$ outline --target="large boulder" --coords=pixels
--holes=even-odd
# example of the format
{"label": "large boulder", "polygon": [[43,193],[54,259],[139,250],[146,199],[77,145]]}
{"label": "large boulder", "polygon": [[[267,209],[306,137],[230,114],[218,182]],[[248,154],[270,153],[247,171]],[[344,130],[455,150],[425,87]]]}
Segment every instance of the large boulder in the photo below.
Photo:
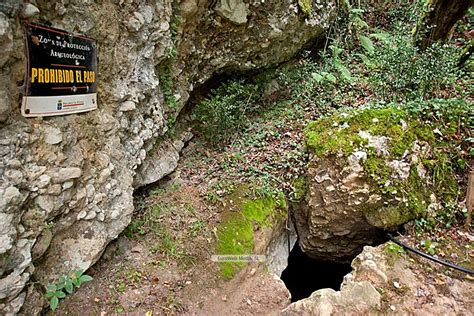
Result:
{"label": "large boulder", "polygon": [[468,124],[468,105],[462,102],[452,101],[415,105],[420,109],[415,112],[395,107],[357,110],[350,113],[338,113],[309,124],[305,132],[310,157],[307,169],[307,191],[304,201],[298,205],[295,212],[296,224],[302,250],[315,259],[349,261],[367,244],[372,244],[379,236],[380,231],[393,229],[417,217],[435,213],[440,206],[440,202],[447,203],[453,202],[459,194],[459,174],[462,160],[456,158],[461,151],[461,143]]}
{"label": "large boulder", "polygon": [[[78,0],[34,1],[35,5],[13,0],[6,0],[0,6],[0,150],[0,314],[16,313],[26,299],[25,314],[36,312],[42,298],[37,290],[73,269],[87,269],[99,258],[105,246],[127,226],[132,216],[134,181],[137,169],[150,157],[159,163],[146,163],[135,183],[138,186],[154,181],[172,171],[178,160],[176,146],[170,150],[154,145],[159,137],[165,144],[175,144],[165,134],[174,122],[195,87],[203,83],[216,73],[228,71],[242,71],[275,65],[289,59],[306,44],[321,36],[336,12],[336,1],[323,1],[309,17],[300,11],[296,1],[202,1],[186,0],[172,6],[173,1],[129,0],[82,1]],[[23,25],[26,21],[39,22],[72,32],[85,34],[97,40],[99,61],[98,111],[58,117],[24,119],[20,114],[19,100],[24,87],[25,66]],[[24,287],[32,275],[35,280],[25,297]],[[145,174],[154,166],[163,167],[149,178]],[[162,157],[172,152],[172,160]]]}

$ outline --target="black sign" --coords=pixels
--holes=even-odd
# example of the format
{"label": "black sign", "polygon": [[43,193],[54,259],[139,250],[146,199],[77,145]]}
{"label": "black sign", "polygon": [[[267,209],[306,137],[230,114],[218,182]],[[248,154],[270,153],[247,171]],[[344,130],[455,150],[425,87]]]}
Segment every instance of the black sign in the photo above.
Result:
{"label": "black sign", "polygon": [[73,35],[65,31],[39,25],[27,24],[25,28],[28,64],[27,69],[26,94],[23,98],[22,109],[22,114],[27,117],[36,116],[42,116],[61,115],[89,111],[97,108],[97,63],[96,44],[94,40],[83,36]]}

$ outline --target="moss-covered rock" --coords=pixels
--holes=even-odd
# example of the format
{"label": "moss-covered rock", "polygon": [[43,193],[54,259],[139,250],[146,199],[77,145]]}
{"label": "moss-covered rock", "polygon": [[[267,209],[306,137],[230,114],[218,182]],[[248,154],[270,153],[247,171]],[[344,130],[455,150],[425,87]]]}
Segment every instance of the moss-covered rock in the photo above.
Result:
{"label": "moss-covered rock", "polygon": [[391,229],[440,208],[442,203],[453,202],[460,194],[459,184],[461,143],[469,131],[469,104],[458,100],[446,100],[407,105],[403,108],[394,106],[355,110],[349,113],[337,113],[309,124],[305,131],[306,141],[310,156],[308,167],[309,190],[297,222],[301,247],[318,258],[321,254],[334,253],[335,258],[349,256],[352,250],[359,251],[363,244],[369,244],[376,229]]}
{"label": "moss-covered rock", "polygon": [[[286,213],[286,202],[283,194],[279,194],[277,198],[273,197],[257,198],[251,195],[251,190],[246,186],[240,186],[229,196],[224,201],[225,210],[222,216],[223,221],[217,228],[217,238],[216,253],[219,255],[250,255],[255,254],[255,231],[261,229],[270,228],[277,222],[284,218]],[[220,262],[221,276],[226,279],[232,278],[246,263],[244,262]]]}
{"label": "moss-covered rock", "polygon": [[301,10],[305,15],[309,15],[311,14],[312,6],[312,1],[310,0],[298,0],[298,4]]}

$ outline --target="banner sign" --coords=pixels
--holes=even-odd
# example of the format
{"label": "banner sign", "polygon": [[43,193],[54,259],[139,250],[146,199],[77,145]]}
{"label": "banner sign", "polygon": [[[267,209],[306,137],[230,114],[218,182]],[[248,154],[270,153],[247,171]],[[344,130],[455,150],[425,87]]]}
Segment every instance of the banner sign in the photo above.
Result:
{"label": "banner sign", "polygon": [[97,57],[95,40],[81,36],[75,36],[64,31],[34,24],[26,24],[25,29],[26,33],[27,59],[26,93],[23,97],[22,104],[22,115],[26,117],[62,115],[89,111],[97,108]]}

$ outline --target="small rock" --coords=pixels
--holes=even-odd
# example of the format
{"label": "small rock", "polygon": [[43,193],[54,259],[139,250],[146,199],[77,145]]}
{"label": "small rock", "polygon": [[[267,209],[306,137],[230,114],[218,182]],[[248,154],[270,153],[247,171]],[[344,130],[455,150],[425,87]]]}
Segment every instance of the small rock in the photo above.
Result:
{"label": "small rock", "polygon": [[22,17],[25,18],[29,18],[34,16],[38,14],[40,11],[37,7],[32,4],[29,3],[25,5],[22,13]]}
{"label": "small rock", "polygon": [[15,158],[16,159],[12,159],[8,161],[7,166],[13,169],[20,169],[22,166],[22,164],[20,160]]}
{"label": "small rock", "polygon": [[394,287],[398,289],[401,287],[399,283],[400,282],[395,282],[397,281],[393,282]]}
{"label": "small rock", "polygon": [[62,140],[62,133],[60,129],[53,127],[49,126],[44,129],[44,138],[45,142],[52,145],[60,143]]}
{"label": "small rock", "polygon": [[46,192],[47,194],[52,195],[59,195],[62,191],[62,186],[59,184],[53,184],[55,185],[51,185]]}
{"label": "small rock", "polygon": [[241,25],[242,24],[246,24],[248,20],[247,17],[249,13],[248,6],[244,1],[240,0],[220,0],[216,6],[216,12],[233,23]]}
{"label": "small rock", "polygon": [[77,215],[77,220],[79,220],[85,218],[87,214],[87,211],[83,210]]}
{"label": "small rock", "polygon": [[22,195],[18,189],[14,186],[10,186],[4,190],[3,194],[0,194],[0,205],[4,204],[6,205],[10,204],[17,205],[20,203]]}
{"label": "small rock", "polygon": [[135,102],[131,101],[132,100],[128,100],[124,102],[120,105],[119,111],[124,112],[131,111],[136,109],[136,105]]}
{"label": "small rock", "polygon": [[66,190],[72,187],[74,183],[73,181],[66,181],[68,182],[64,182],[62,185],[62,189],[65,190]]}
{"label": "small rock", "polygon": [[55,202],[53,197],[52,197],[48,195],[39,195],[36,200],[36,204],[43,210],[47,212],[48,214],[53,211]]}
{"label": "small rock", "polygon": [[222,301],[226,302],[227,300],[227,296],[223,296],[222,299]]}
{"label": "small rock", "polygon": [[82,175],[82,171],[80,168],[76,167],[67,167],[65,168],[61,168],[51,175],[51,177],[54,183],[63,183],[69,180],[73,179],[78,178]]}
{"label": "small rock", "polygon": [[390,309],[393,311],[397,310],[395,309],[397,308],[393,305],[390,305]]}
{"label": "small rock", "polygon": [[45,174],[44,174],[39,177],[37,182],[36,185],[39,188],[43,188],[47,186],[50,182],[51,181],[51,177]]}
{"label": "small rock", "polygon": [[94,219],[97,215],[95,211],[93,210],[91,210],[91,212],[90,210],[84,218],[85,220],[89,220]]}
{"label": "small rock", "polygon": [[6,178],[10,180],[14,185],[18,185],[23,179],[23,175],[21,171],[19,170],[7,170],[4,174]]}
{"label": "small rock", "polygon": [[138,12],[134,12],[134,16],[130,18],[127,22],[127,26],[130,32],[138,32],[143,25],[145,21],[144,17],[139,13]]}

